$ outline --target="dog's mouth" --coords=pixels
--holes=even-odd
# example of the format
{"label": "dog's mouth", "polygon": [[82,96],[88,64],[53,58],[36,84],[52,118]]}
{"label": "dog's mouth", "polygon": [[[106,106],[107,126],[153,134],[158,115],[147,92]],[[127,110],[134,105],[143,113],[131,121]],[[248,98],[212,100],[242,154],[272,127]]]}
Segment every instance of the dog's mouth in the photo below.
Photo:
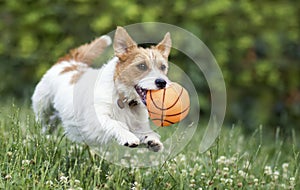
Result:
{"label": "dog's mouth", "polygon": [[146,98],[147,92],[148,90],[138,86],[137,84],[135,87],[135,89],[137,93],[140,97],[143,103],[146,105]]}

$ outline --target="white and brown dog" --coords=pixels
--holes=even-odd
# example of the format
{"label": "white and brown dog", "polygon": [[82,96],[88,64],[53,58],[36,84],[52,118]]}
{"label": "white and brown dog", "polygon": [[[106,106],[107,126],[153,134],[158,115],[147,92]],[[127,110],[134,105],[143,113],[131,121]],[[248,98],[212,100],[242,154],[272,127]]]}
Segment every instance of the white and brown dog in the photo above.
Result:
{"label": "white and brown dog", "polygon": [[150,48],[141,48],[133,41],[124,28],[118,27],[115,33],[113,46],[115,55],[109,62],[100,69],[94,69],[90,67],[93,61],[103,52],[105,48],[111,44],[111,40],[109,36],[101,36],[90,43],[83,45],[78,48],[71,50],[69,54],[62,58],[53,66],[46,73],[38,84],[32,97],[32,102],[37,121],[42,123],[43,131],[53,131],[56,127],[59,121],[61,121],[68,138],[74,141],[88,143],[86,144],[100,145],[107,142],[112,139],[116,139],[119,144],[134,148],[140,144],[145,144],[151,151],[162,151],[163,145],[160,141],[160,136],[150,129],[147,109],[145,105],[145,99],[147,90],[165,88],[170,82],[166,75],[168,70],[168,57],[170,52],[171,44],[170,34],[168,32],[162,41],[157,45]]}

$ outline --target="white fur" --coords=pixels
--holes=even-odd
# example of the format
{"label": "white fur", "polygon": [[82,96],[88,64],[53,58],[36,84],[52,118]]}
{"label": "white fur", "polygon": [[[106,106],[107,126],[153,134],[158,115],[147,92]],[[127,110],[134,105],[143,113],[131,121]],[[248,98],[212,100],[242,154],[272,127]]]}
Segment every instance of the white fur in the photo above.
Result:
{"label": "white fur", "polygon": [[[146,144],[150,150],[157,151],[161,151],[163,148],[159,135],[152,131],[149,125],[147,108],[141,103],[133,107],[129,107],[128,102],[125,102],[125,106],[122,110],[117,104],[118,96],[117,89],[123,86],[116,86],[113,80],[114,72],[118,59],[116,56],[100,69],[93,69],[87,66],[87,64],[74,61],[64,61],[53,66],[47,72],[38,84],[32,97],[32,105],[38,121],[42,123],[43,131],[53,131],[57,125],[57,121],[61,120],[67,137],[73,141],[82,142],[98,146],[111,140],[114,139],[121,145],[136,146],[140,144]],[[85,72],[75,84],[70,83],[71,78],[77,72]],[[64,69],[72,65],[79,65],[80,69],[60,74]],[[149,74],[152,78],[157,77],[157,73],[154,72]],[[146,82],[141,82],[141,86],[148,86]],[[128,92],[128,95],[133,94],[137,92]]]}

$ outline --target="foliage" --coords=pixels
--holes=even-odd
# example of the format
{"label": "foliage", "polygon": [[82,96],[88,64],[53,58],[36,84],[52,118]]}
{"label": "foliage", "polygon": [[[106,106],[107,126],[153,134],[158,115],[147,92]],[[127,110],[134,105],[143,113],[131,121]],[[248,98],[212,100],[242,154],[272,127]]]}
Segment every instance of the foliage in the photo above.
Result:
{"label": "foliage", "polygon": [[[299,32],[300,14],[300,4],[295,1],[256,1],[246,0],[242,1],[224,0],[197,1],[193,0],[159,1],[144,1],[136,0],[130,1],[116,0],[112,1],[82,0],[69,1],[31,0],[5,0],[0,2],[0,74],[3,78],[0,82],[0,94],[28,98],[32,93],[34,85],[51,65],[71,48],[90,41],[95,37],[113,30],[119,25],[124,26],[132,23],[153,21],[170,23],[189,30],[201,39],[210,49],[215,56],[223,72],[227,87],[228,98],[227,121],[232,122],[240,120],[253,130],[262,122],[268,127],[297,128],[300,123],[300,69],[299,65],[300,55]],[[205,85],[198,86],[203,114],[209,116],[209,91]],[[184,66],[185,58],[179,55],[175,55],[171,58],[186,68],[188,73],[197,81],[199,73],[194,72],[193,67]]]}
{"label": "foliage", "polygon": [[[196,133],[194,138],[182,153],[158,167],[148,168],[122,168],[98,157],[90,155],[87,147],[70,142],[64,137],[62,132],[49,136],[41,134],[41,126],[35,123],[32,113],[27,106],[20,107],[7,105],[2,108],[0,116],[0,163],[0,189],[7,189],[134,189],[296,189],[300,189],[299,160],[299,146],[296,135],[291,141],[284,141],[278,135],[276,138],[268,136],[261,128],[248,137],[243,136],[239,127],[229,128],[224,129],[219,139],[211,150],[203,154],[197,151],[199,143],[199,133]],[[276,143],[268,143],[272,140]]]}

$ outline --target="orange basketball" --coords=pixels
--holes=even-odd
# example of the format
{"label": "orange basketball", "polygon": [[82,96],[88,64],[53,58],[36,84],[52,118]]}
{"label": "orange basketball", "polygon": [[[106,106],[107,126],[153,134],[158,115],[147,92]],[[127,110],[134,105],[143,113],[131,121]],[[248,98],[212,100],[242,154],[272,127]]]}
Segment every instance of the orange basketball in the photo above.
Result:
{"label": "orange basketball", "polygon": [[150,118],[156,126],[160,126],[161,127],[170,125],[178,122],[185,118],[188,114],[190,106],[190,101],[188,92],[183,87],[176,83],[172,83],[168,88],[157,90],[151,90],[147,91],[146,103]]}

